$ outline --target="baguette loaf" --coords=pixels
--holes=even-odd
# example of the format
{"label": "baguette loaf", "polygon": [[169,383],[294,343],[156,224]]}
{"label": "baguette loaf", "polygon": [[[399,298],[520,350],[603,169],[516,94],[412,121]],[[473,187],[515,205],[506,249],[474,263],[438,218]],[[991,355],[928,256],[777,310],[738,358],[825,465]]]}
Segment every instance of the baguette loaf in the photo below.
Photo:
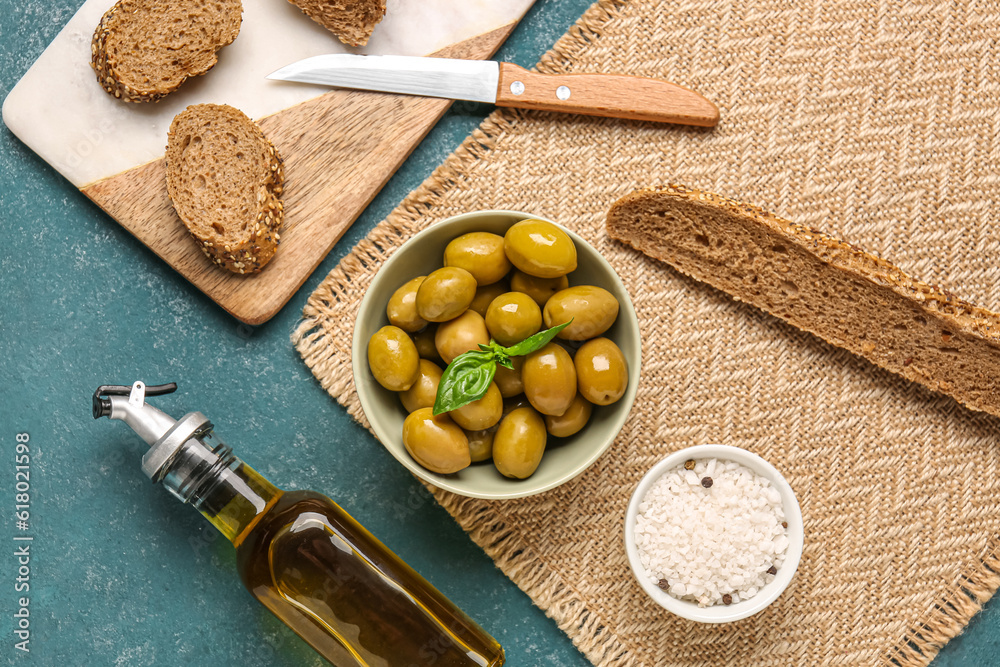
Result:
{"label": "baguette loaf", "polygon": [[381,21],[386,11],[385,0],[288,0],[299,7],[309,18],[322,25],[332,32],[345,44],[352,46],[361,46],[367,43],[377,23]]}
{"label": "baguette loaf", "polygon": [[126,102],[155,102],[176,89],[189,77],[204,74],[217,63],[217,51],[232,42],[239,33],[242,19],[241,0],[120,0],[105,13],[92,38],[92,66],[102,87],[109,93]]}
{"label": "baguette loaf", "polygon": [[608,234],[698,280],[711,285],[892,372],[950,396],[970,408],[1000,416],[1000,315],[962,301],[938,288],[914,279],[892,264],[816,230],[778,218],[762,210],[706,192],[671,185],[665,189],[635,191],[614,203],[606,216]]}
{"label": "baguette loaf", "polygon": [[257,273],[273,257],[280,239],[278,231],[283,221],[283,205],[280,199],[283,185],[283,165],[273,146],[254,122],[238,110],[226,105],[201,104],[190,106],[174,118],[169,131],[166,158],[167,189],[175,210],[204,253],[215,263],[235,273],[244,274]]}

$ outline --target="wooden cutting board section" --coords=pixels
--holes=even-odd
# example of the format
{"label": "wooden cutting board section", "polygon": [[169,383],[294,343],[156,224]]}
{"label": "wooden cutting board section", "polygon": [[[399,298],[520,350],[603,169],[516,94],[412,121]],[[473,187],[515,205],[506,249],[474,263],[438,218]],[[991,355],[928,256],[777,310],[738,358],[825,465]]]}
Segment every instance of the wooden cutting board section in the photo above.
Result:
{"label": "wooden cutting board section", "polygon": [[[258,274],[243,277],[218,268],[201,252],[176,215],[167,194],[163,158],[82,188],[83,192],[159,256],[237,319],[255,326],[273,317],[310,275],[410,153],[450,106],[450,100],[337,90],[257,121],[284,161],[285,175],[284,195],[285,217],[279,249],[269,264]],[[489,58],[513,29],[513,24],[441,50],[435,56],[477,59]]]}
{"label": "wooden cutting board section", "polygon": [[[306,280],[348,228],[452,103],[447,100],[335,89],[256,120],[284,160],[286,177],[284,191],[285,221],[277,254],[258,275],[240,276],[218,268],[204,256],[175,214],[167,194],[162,156],[83,186],[78,182],[94,172],[86,162],[87,152],[79,149],[90,144],[113,155],[102,142],[101,133],[110,136],[111,121],[95,118],[83,141],[71,153],[77,164],[59,157],[56,145],[31,116],[29,98],[15,89],[4,103],[4,120],[16,134],[145,245],[236,318],[250,325],[261,324],[274,316]],[[532,0],[522,0],[516,19],[434,51],[434,56],[473,59],[487,59],[502,44]],[[128,105],[126,112],[146,113],[140,105]],[[189,101],[227,102],[210,96]],[[35,133],[49,141],[35,146]],[[157,147],[165,145],[165,134],[158,142]],[[199,79],[212,78],[215,69]],[[70,147],[74,139],[68,138],[62,142]],[[108,103],[97,94],[97,104]]]}

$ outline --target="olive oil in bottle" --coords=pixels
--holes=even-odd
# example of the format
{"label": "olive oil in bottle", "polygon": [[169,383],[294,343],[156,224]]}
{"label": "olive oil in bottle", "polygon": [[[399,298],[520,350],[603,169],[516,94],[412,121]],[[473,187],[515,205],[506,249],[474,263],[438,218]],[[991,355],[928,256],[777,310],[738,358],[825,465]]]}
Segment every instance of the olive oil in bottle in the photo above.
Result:
{"label": "olive oil in bottle", "polygon": [[197,411],[176,420],[144,402],[146,397],[176,390],[173,384],[147,388],[139,381],[132,386],[101,386],[94,395],[94,416],[125,420],[151,447],[141,462],[144,472],[182,501],[191,504],[235,545],[239,575],[250,593],[336,667],[466,667],[498,667],[504,663],[503,648],[489,635],[329,498],[310,491],[283,492],[233,455],[230,448],[215,438],[210,421]]}

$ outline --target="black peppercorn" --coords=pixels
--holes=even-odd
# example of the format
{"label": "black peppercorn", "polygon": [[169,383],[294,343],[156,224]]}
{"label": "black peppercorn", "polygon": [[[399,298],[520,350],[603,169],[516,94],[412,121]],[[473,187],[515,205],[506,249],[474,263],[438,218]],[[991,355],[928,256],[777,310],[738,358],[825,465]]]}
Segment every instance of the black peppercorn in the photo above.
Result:
{"label": "black peppercorn", "polygon": [[777,574],[777,569],[776,567],[772,565],[767,571],[768,574],[775,575]]}
{"label": "black peppercorn", "polygon": [[729,605],[732,604],[732,596],[729,594],[724,594],[722,598],[722,600],[725,605]]}
{"label": "black peppercorn", "polygon": [[704,477],[701,481],[701,485],[706,488],[710,488],[713,484],[713,481],[711,477]]}
{"label": "black peppercorn", "polygon": [[665,579],[660,579],[658,582],[658,587],[665,591],[669,589],[669,582]]}

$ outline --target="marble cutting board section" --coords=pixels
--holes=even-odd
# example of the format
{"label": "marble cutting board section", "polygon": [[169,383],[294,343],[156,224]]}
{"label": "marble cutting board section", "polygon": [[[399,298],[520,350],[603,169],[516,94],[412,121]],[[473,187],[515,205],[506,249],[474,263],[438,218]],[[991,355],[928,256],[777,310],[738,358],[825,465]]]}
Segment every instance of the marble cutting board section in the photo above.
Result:
{"label": "marble cutting board section", "polygon": [[[241,31],[235,42],[219,51],[219,63],[204,76],[188,80],[179,90],[156,104],[124,104],[104,92],[89,65],[91,34],[113,0],[87,0],[5,99],[2,120],[14,134],[165,261],[235,317],[249,324],[261,324],[279,311],[449,106],[448,100],[342,90],[267,80],[264,76],[282,66],[313,55],[342,52],[437,56],[488,59],[535,0],[388,0],[386,17],[376,28],[367,47],[349,48],[285,0],[245,0]],[[257,120],[285,161],[285,220],[279,251],[260,274],[240,277],[218,268],[204,257],[175,214],[167,196],[162,156],[171,119],[188,105],[205,102],[230,104]]]}

